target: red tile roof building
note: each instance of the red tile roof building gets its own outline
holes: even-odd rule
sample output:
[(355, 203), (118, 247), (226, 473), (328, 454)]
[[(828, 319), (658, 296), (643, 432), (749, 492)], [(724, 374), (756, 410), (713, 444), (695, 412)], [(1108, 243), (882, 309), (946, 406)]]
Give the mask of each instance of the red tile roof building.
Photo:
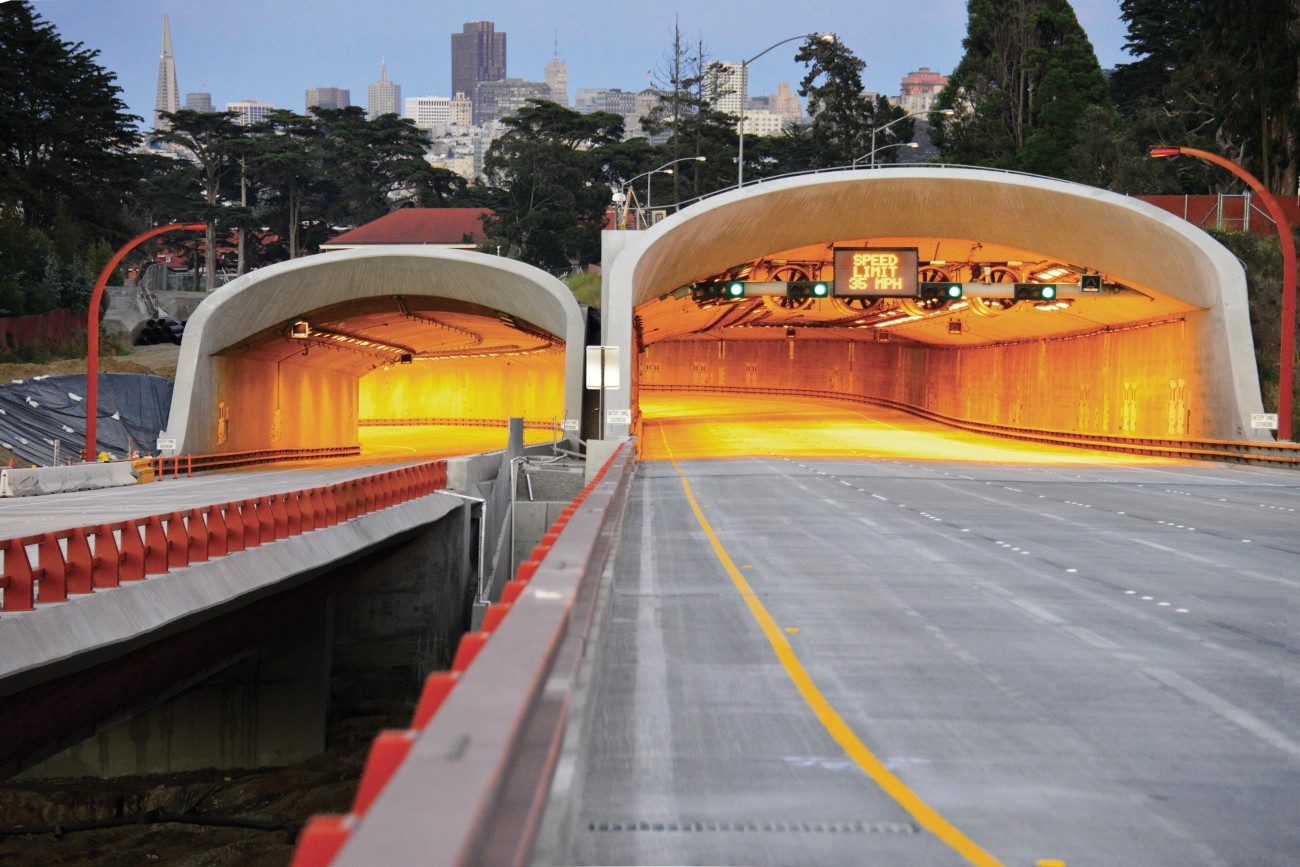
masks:
[(481, 218), (492, 213), (488, 208), (407, 208), (394, 211), (378, 219), (335, 237), (320, 246), (322, 251), (388, 244), (405, 244), (428, 245), (452, 249), (471, 249), (486, 240)]

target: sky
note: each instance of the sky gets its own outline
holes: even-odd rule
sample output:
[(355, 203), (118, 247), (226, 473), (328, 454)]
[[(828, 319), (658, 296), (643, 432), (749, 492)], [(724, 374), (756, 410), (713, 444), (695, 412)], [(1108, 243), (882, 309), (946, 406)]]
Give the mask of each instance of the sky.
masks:
[[(557, 56), (568, 64), (570, 103), (577, 88), (619, 88), (634, 92), (660, 80), (676, 22), (688, 41), (702, 42), (711, 60), (742, 62), (781, 40), (804, 33), (832, 32), (867, 64), (862, 77), (867, 90), (894, 96), (905, 73), (924, 67), (948, 74), (960, 62), (967, 18), (965, 0), (712, 0), (557, 0), (524, 3), (519, 0), (351, 0), (33, 0), (34, 9), (66, 40), (100, 52), (97, 63), (115, 73), (129, 111), (152, 124), (164, 14), (168, 14), (182, 103), (187, 92), (209, 91), (216, 108), (248, 97), (299, 112), (305, 111), (305, 91), (319, 86), (349, 89), (352, 104), (365, 106), (366, 87), (380, 78), (381, 63), (386, 63), (387, 78), (402, 87), (402, 98), (450, 94), (450, 35), (471, 20), (487, 20), (507, 34), (507, 75), (541, 82), (546, 62)], [(1071, 0), (1104, 69), (1128, 61), (1118, 0)], [(750, 96), (776, 92), (778, 82), (789, 82), (796, 91), (805, 67), (793, 61), (797, 40), (763, 55), (750, 65)]]

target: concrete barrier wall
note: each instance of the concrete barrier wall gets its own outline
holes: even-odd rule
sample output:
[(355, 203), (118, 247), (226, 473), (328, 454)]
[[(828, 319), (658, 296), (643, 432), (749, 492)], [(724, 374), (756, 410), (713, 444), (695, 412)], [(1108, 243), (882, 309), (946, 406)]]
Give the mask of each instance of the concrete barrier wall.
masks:
[(132, 463), (128, 461), (81, 464), (61, 467), (11, 468), (0, 470), (0, 497), (19, 497), (127, 486), (136, 484), (138, 479)]
[(1211, 374), (1197, 349), (1202, 316), (1193, 313), (1182, 320), (1075, 338), (1027, 341), (1011, 344), (963, 349), (807, 339), (756, 341), (693, 340), (657, 343), (646, 348), (639, 358), (641, 383), (648, 385), (702, 385), (826, 390), (901, 401), (950, 416), (983, 422), (1075, 432), (1150, 437), (1240, 438), (1238, 409), (1205, 385)]

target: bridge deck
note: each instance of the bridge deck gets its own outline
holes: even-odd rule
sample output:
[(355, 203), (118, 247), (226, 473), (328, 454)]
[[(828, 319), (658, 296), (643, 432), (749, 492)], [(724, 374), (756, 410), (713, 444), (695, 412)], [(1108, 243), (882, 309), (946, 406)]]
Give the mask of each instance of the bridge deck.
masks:
[[(921, 461), (898, 452), (881, 458), (848, 457), (901, 418), (857, 408), (856, 436), (844, 414), (819, 407), (709, 399), (707, 404), (673, 403), (674, 424), (648, 423), (641, 465), (622, 530), (593, 664), (588, 725), (574, 754), (567, 845), (554, 854), (558, 863), (931, 864), (996, 859), (1005, 863), (1284, 864), (1300, 849), (1300, 646), (1297, 642), (1300, 483), (1284, 471), (1099, 458), (1110, 465), (1031, 464), (1009, 451), (1004, 465)], [(778, 436), (803, 456), (718, 460)], [(922, 427), (903, 437), (914, 446), (950, 436)]]

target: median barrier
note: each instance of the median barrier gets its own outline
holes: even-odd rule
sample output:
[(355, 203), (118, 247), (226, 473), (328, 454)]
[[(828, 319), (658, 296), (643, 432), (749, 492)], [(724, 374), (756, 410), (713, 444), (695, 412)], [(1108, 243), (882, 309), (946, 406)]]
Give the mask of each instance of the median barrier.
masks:
[[(424, 863), (428, 864), (501, 863), (490, 857), (503, 850), (525, 854), (535, 831), (567, 717), (568, 701), (594, 614), (596, 590), (626, 498), (635, 464), (634, 446), (625, 441), (547, 531), (548, 545), (538, 545), (503, 589), (502, 601), (489, 605), (479, 630), (462, 635), (450, 671), (432, 673), (426, 680), (408, 731), (382, 733), (374, 741), (352, 809), (347, 815), (314, 815), (299, 837), (291, 867), (320, 867), (327, 864)], [(473, 730), (472, 759), (462, 754)], [(524, 590), (539, 583), (535, 593), (526, 595)]]
[[(369, 507), (356, 496), (364, 484), (380, 485), (389, 492), (384, 502), (394, 506), (446, 488), (446, 461), (437, 461), (339, 483), (203, 507), (0, 540), (0, 550), (4, 563), (0, 579), (0, 613), (32, 611), (36, 603), (63, 602), (71, 595), (86, 594), (138, 580), (325, 527), (378, 510), (378, 504)], [(292, 522), (286, 502), (311, 503), (311, 520)], [(37, 556), (33, 569), (32, 548)]]
[(139, 482), (131, 461), (113, 461), (78, 464), (56, 467), (10, 468), (0, 469), (0, 497), (18, 497), (101, 489), (134, 485)]

